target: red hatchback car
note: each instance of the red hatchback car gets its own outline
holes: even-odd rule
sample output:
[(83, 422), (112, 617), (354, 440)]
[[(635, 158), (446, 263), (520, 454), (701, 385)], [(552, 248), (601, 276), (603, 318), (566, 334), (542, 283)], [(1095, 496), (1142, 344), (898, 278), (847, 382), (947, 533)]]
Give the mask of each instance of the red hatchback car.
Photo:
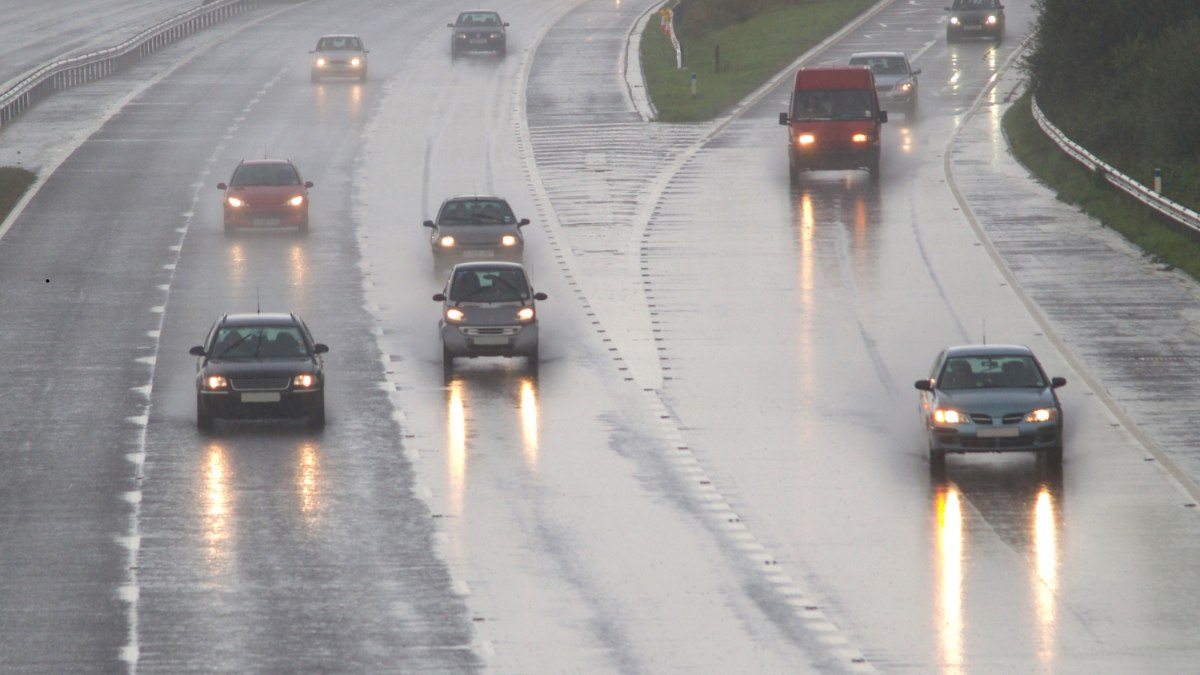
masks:
[(228, 184), (220, 182), (217, 187), (225, 192), (224, 201), (224, 227), (227, 234), (238, 228), (265, 227), (296, 227), (301, 232), (307, 232), (309, 224), (308, 188), (314, 187), (312, 181), (305, 181), (289, 159), (261, 159), (257, 160), (242, 160), (235, 169)]

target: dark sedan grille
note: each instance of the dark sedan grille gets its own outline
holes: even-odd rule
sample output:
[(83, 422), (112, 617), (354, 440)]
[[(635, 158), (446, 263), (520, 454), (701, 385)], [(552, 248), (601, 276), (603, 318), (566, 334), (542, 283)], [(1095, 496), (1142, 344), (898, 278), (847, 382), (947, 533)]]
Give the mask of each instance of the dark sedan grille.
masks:
[(286, 390), (289, 382), (288, 378), (283, 377), (281, 378), (241, 378), (231, 379), (231, 388), (237, 391), (273, 391)]
[[(989, 426), (994, 424), (995, 420), (991, 415), (979, 413), (970, 413), (969, 416), (972, 422), (977, 425)], [(1024, 419), (1025, 413), (1006, 413), (1001, 419), (1001, 423), (1006, 425), (1019, 423)]]

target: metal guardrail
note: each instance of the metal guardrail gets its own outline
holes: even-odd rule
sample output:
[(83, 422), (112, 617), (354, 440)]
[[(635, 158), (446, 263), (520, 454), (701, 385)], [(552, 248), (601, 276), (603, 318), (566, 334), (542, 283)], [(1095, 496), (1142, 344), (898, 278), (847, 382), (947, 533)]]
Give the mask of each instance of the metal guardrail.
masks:
[(108, 76), (126, 68), (156, 51), (226, 19), (253, 9), (270, 0), (212, 0), (144, 31), (117, 46), (78, 56), (60, 59), (20, 76), (15, 84), (0, 94), (0, 129), (14, 121), (17, 117), (41, 100), (56, 92)]
[(1032, 114), (1040, 129), (1067, 154), (1093, 172), (1102, 172), (1105, 180), (1166, 217), (1200, 235), (1200, 214), (1176, 202), (1165, 197), (1105, 163), (1080, 145), (1071, 140), (1048, 120), (1038, 105), (1035, 97), (1032, 101)]

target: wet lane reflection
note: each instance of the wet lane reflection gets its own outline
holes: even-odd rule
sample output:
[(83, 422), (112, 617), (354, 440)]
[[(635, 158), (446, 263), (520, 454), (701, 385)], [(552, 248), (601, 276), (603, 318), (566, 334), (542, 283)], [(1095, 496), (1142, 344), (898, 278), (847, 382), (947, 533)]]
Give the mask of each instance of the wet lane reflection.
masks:
[(204, 533), (208, 563), (216, 571), (223, 571), (228, 558), (227, 545), (231, 536), (230, 507), (230, 474), (226, 450), (221, 444), (213, 443), (208, 446), (204, 463), (203, 494)]
[[(935, 573), (937, 600), (934, 615), (936, 644), (943, 673), (966, 673), (971, 665), (964, 662), (967, 630), (973, 621), (1031, 627), (1030, 650), (1043, 665), (1052, 669), (1057, 662), (1059, 577), (1062, 519), (1062, 476), (1057, 470), (1044, 468), (1038, 463), (1021, 463), (1017, 461), (966, 467), (952, 481), (939, 476), (932, 483), (936, 550)], [(971, 578), (971, 535), (975, 531), (979, 537), (997, 537), (1028, 562), (1029, 602), (1012, 601), (998, 606), (993, 598), (971, 599), (966, 580)], [(968, 503), (972, 519), (982, 521), (967, 525)], [(1009, 611), (1013, 616), (997, 615)]]
[(320, 499), (321, 491), (321, 475), (320, 458), (315, 446), (310, 443), (303, 443), (299, 449), (297, 467), (297, 483), (300, 500), (300, 509), (305, 523), (310, 529), (316, 525), (321, 505)]
[[(519, 444), (524, 466), (531, 471), (536, 471), (540, 460), (540, 412), (536, 380), (525, 374), (515, 375), (510, 371), (496, 372), (476, 372), (466, 376), (455, 375), (448, 383), (446, 389), (446, 431), (447, 487), (450, 496), (449, 505), (454, 513), (462, 513), (467, 483), (473, 425), (479, 424), (504, 437), (504, 424), (502, 419), (493, 419), (499, 410), (503, 416), (516, 414), (508, 418), (514, 422), (512, 450)], [(504, 451), (503, 441), (492, 440), (496, 447), (489, 446), (487, 450)], [(474, 415), (469, 414), (470, 409), (477, 411)]]

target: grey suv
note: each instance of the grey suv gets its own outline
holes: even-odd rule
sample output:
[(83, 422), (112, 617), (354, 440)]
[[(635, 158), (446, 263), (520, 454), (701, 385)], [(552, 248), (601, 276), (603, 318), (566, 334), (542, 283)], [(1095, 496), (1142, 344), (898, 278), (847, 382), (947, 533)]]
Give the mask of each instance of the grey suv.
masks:
[(454, 359), (458, 357), (499, 356), (505, 357), (526, 356), (530, 370), (536, 370), (538, 361), (538, 324), (535, 301), (548, 299), (545, 293), (535, 292), (522, 264), (509, 262), (472, 262), (455, 265), (448, 278), (443, 292), (433, 295), (434, 300), (444, 304), (439, 326), (443, 349), (443, 365), (447, 376), (452, 375)]

